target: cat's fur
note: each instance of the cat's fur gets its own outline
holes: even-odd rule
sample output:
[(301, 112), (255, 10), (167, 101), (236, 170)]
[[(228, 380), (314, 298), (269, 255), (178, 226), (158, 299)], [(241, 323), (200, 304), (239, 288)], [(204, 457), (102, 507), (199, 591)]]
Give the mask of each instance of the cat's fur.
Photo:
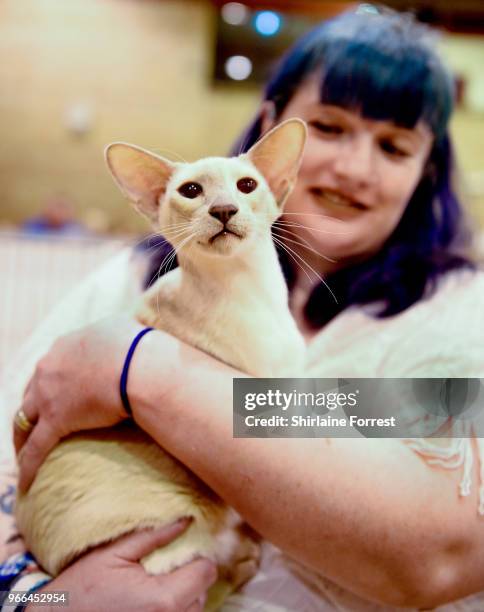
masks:
[[(269, 229), (282, 212), (282, 207), (296, 179), (306, 135), (305, 124), (293, 118), (275, 128), (246, 154), (233, 158), (210, 158), (191, 163), (173, 163), (132, 145), (117, 143), (107, 148), (107, 162), (118, 185), (140, 211), (178, 248), (179, 268), (160, 278), (144, 296), (137, 317), (145, 324), (160, 328), (249, 374), (262, 377), (297, 376), (303, 369), (305, 346), (288, 309), (286, 287)], [(85, 550), (139, 528), (168, 524), (182, 516), (194, 516), (194, 522), (180, 538), (142, 559), (145, 567), (151, 573), (166, 572), (200, 555), (215, 559), (220, 566), (229, 567), (246, 558), (258, 556), (251, 541), (237, 529), (238, 517), (213, 492), (130, 422), (111, 429), (73, 435), (60, 443), (45, 461), (27, 495), (19, 496), (16, 511), (18, 525), (30, 550), (49, 573), (55, 575)], [(177, 190), (188, 182), (197, 182), (204, 192), (191, 200)], [(252, 193), (241, 193), (236, 184), (243, 176), (255, 179), (258, 185)], [(225, 222), (210, 211), (232, 204), (238, 211)], [(249, 576), (230, 576), (235, 584)], [(223, 228), (235, 232), (217, 236)]]

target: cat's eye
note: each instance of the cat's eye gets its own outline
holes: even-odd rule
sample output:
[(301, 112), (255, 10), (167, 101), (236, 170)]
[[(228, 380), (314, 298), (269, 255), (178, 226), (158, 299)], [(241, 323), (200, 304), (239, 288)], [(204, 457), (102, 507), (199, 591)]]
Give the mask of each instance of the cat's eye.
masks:
[(237, 181), (237, 188), (243, 193), (247, 194), (252, 192), (256, 189), (257, 185), (257, 181), (254, 179), (249, 177), (245, 177), (240, 179)]
[(183, 196), (190, 199), (193, 199), (199, 196), (203, 192), (203, 188), (199, 183), (193, 182), (188, 182), (183, 184), (178, 188), (178, 192)]

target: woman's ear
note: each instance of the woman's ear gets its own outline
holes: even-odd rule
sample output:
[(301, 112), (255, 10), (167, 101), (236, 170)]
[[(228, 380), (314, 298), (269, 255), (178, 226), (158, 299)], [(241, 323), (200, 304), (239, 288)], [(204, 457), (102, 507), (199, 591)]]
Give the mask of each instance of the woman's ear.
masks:
[(260, 112), (261, 132), (261, 136), (272, 129), (276, 123), (276, 108), (274, 102), (271, 100), (264, 100), (262, 103)]

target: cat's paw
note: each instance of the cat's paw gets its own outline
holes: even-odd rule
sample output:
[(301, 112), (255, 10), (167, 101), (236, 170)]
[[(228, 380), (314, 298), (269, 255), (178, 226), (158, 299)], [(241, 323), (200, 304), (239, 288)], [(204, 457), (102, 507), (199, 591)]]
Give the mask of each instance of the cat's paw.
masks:
[(260, 561), (260, 537), (247, 524), (243, 524), (232, 530), (231, 537), (232, 541), (230, 557), (223, 560), (219, 566), (219, 574), (221, 578), (229, 583), (233, 591), (237, 590), (257, 573)]
[(139, 323), (146, 327), (158, 327), (159, 320), (155, 312), (150, 308), (146, 305), (142, 305), (136, 312), (136, 317)]

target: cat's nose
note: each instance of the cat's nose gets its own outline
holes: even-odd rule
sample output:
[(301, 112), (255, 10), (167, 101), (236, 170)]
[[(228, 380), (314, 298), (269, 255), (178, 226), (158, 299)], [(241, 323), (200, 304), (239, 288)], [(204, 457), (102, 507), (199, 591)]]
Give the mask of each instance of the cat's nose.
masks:
[(230, 218), (238, 212), (238, 208), (232, 204), (214, 204), (209, 207), (208, 211), (210, 215), (222, 222), (223, 225), (226, 225)]

